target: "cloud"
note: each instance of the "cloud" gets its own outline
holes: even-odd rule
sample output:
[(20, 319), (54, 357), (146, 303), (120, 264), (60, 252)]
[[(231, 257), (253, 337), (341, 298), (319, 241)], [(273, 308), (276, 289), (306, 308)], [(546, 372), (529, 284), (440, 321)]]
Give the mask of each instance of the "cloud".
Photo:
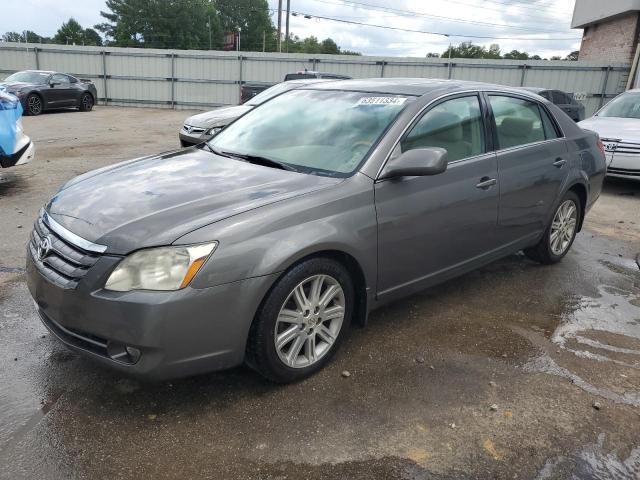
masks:
[[(581, 31), (570, 29), (574, 0), (539, 0), (535, 3), (524, 0), (393, 0), (291, 0), (293, 11), (357, 22), (417, 30), (457, 34), (451, 40), (455, 44), (468, 40), (487, 46), (497, 42), (505, 52), (515, 49), (543, 56), (564, 55), (579, 48)], [(301, 37), (313, 35), (321, 39), (331, 37), (344, 49), (354, 50), (370, 55), (410, 56), (423, 57), (430, 52), (440, 53), (446, 49), (450, 40), (441, 36), (396, 31), (364, 26), (353, 25), (314, 18), (293, 17), (289, 18), (291, 32)], [(63, 22), (73, 16), (86, 28), (104, 21), (99, 12), (106, 9), (104, 0), (0, 0), (3, 4), (0, 19), (0, 32), (29, 29), (46, 36), (52, 36)], [(477, 39), (472, 36), (513, 37), (508, 39)], [(268, 0), (271, 9), (277, 9), (278, 0)], [(576, 38), (577, 40), (548, 41), (549, 38)], [(422, 15), (408, 13), (403, 15), (402, 11), (417, 12)], [(522, 39), (536, 36), (537, 40)], [(278, 18), (273, 13), (274, 25)]]
[[(347, 24), (314, 18), (306, 20), (303, 16), (291, 17), (291, 31), (301, 37), (312, 35), (322, 38), (331, 37), (344, 49), (355, 50), (371, 55), (424, 56), (430, 52), (443, 52), (451, 42), (456, 44), (466, 40), (487, 46), (497, 42), (505, 53), (515, 49), (543, 56), (564, 55), (579, 48), (581, 32), (570, 29), (574, 0), (540, 0), (535, 4), (522, 0), (398, 0), (392, 3), (382, 0), (295, 0), (292, 11), (364, 23), (416, 30), (454, 34), (450, 39), (442, 36), (387, 30), (372, 27)], [(277, 0), (269, 0), (271, 8), (277, 9)], [(478, 37), (509, 37), (505, 38), (473, 38)], [(560, 38), (573, 40), (547, 40)]]

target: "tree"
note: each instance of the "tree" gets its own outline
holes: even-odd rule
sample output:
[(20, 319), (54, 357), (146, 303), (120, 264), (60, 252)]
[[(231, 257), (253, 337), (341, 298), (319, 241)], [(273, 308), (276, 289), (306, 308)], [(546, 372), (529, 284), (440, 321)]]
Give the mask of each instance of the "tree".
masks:
[[(275, 51), (277, 47), (277, 32), (272, 22), (267, 0), (215, 0), (215, 9), (223, 32), (236, 32), (240, 29), (241, 41), (241, 51), (261, 51), (264, 43), (266, 51)], [(283, 52), (285, 47), (283, 41)]]
[(75, 44), (82, 45), (84, 38), (84, 29), (75, 19), (71, 18), (66, 22), (64, 22), (53, 37), (53, 42), (60, 44)]
[(565, 57), (565, 60), (570, 61), (577, 61), (579, 58), (579, 51), (574, 51), (570, 53)]
[(426, 58), (439, 58), (441, 54), (430, 52), (426, 54)]
[(327, 38), (321, 42), (321, 52), (319, 53), (328, 54), (340, 54), (340, 48), (333, 39), (329, 38)]
[(483, 58), (492, 59), (498, 59), (502, 58), (501, 51), (501, 50), (498, 44), (492, 44), (486, 52)]
[(103, 32), (114, 46), (137, 46), (153, 48), (208, 49), (209, 45), (220, 48), (222, 42), (222, 32), (215, 4), (209, 0), (156, 0), (152, 2), (145, 0), (106, 0), (106, 6), (109, 11), (101, 11), (100, 15), (108, 21), (94, 26), (96, 30)]
[(558, 56), (552, 56), (550, 59), (551, 61), (562, 60), (562, 57)]
[(503, 57), (504, 59), (519, 60), (526, 60), (530, 58), (529, 54), (526, 52), (521, 52), (517, 50), (513, 50), (510, 52), (506, 53)]
[(448, 47), (441, 55), (442, 58), (448, 58), (449, 56), (452, 58), (485, 58), (486, 51), (485, 47), (474, 44), (470, 42), (463, 42), (457, 47), (452, 46)]
[(2, 37), (2, 41), (7, 42), (24, 42), (25, 40), (22, 34), (21, 34), (17, 32), (10, 31), (12, 32), (6, 32)]

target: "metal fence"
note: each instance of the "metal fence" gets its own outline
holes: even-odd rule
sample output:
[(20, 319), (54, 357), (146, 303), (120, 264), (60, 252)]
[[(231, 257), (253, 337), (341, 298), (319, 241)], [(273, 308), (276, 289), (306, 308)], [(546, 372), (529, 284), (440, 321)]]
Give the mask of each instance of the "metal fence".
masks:
[(18, 70), (31, 69), (55, 70), (94, 80), (101, 103), (115, 105), (144, 105), (169, 108), (196, 108), (211, 107), (239, 103), (240, 86), (247, 83), (271, 84), (281, 81), (286, 73), (306, 69), (343, 74), (357, 78), (380, 77), (410, 77), (462, 79), (516, 86), (529, 86), (559, 89), (567, 92), (587, 94), (584, 102), (588, 116), (608, 99), (624, 90), (630, 69), (629, 65), (587, 62), (490, 60), (384, 57), (236, 52), (168, 50), (5, 43), (0, 41), (0, 75), (6, 75)]

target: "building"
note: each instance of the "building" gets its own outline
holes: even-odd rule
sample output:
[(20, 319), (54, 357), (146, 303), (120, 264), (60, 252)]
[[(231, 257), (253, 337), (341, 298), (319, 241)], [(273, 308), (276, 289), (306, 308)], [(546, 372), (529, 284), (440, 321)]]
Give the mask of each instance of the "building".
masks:
[(640, 0), (576, 0), (571, 27), (583, 29), (583, 34), (579, 58), (581, 60), (632, 63), (637, 49), (640, 33)]

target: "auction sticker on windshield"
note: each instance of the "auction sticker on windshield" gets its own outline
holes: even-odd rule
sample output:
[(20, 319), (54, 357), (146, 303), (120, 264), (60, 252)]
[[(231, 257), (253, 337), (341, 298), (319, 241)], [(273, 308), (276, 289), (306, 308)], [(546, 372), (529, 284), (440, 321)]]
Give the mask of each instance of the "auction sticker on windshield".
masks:
[(408, 99), (405, 97), (364, 97), (359, 99), (356, 105), (402, 105)]

